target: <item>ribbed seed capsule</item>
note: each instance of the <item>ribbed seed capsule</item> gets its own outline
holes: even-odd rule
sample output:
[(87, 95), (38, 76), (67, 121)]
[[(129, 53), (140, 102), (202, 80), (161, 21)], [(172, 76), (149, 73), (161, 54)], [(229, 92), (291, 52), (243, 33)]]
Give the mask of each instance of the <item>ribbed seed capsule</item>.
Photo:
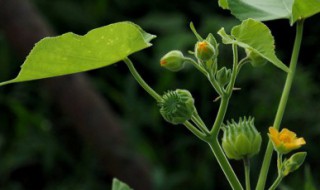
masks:
[(162, 96), (162, 100), (159, 104), (160, 108), (160, 112), (164, 119), (170, 123), (175, 124), (179, 124), (183, 123), (191, 118), (195, 111), (194, 100), (190, 92), (186, 90), (178, 89), (174, 91), (169, 91)]
[(259, 152), (261, 144), (262, 139), (260, 133), (256, 129), (254, 125), (254, 118), (249, 117), (248, 120), (245, 116), (244, 119), (240, 118), (239, 122), (235, 122), (233, 119), (231, 122), (227, 122), (227, 125), (223, 129), (224, 132), (222, 140), (222, 146), (224, 151), (229, 159), (233, 159), (238, 160), (251, 157)]

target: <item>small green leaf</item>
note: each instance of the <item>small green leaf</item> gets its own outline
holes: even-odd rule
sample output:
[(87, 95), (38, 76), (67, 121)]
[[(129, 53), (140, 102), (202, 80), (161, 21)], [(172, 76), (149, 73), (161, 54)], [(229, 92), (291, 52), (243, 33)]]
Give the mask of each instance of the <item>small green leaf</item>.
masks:
[(222, 27), (217, 33), (221, 36), (222, 40), (223, 43), (226, 44), (231, 44), (235, 42), (235, 41), (232, 36), (231, 36), (226, 33), (224, 28)]
[(92, 30), (83, 36), (80, 36), (70, 32), (56, 37), (47, 37), (38, 42), (32, 50), (21, 67), (21, 71), (16, 78), (11, 80), (0, 83), (0, 86), (11, 83), (20, 82), (51, 77), (81, 72), (107, 66), (122, 60), (131, 54), (153, 45), (149, 43), (155, 36), (145, 32), (136, 24), (129, 22), (120, 22), (118, 23), (112, 24)]
[[(234, 43), (245, 49), (247, 49), (257, 54), (272, 63), (279, 68), (286, 72), (290, 71), (287, 66), (279, 60), (275, 54), (275, 50), (274, 39), (268, 27), (261, 22), (251, 19), (247, 19), (240, 24), (234, 27), (231, 32), (231, 36), (225, 33), (224, 29), (219, 30), (218, 35), (222, 36), (223, 42), (227, 44)], [(236, 40), (232, 40), (233, 37)]]
[(112, 190), (134, 190), (128, 186), (128, 185), (115, 178), (113, 180), (112, 186)]
[(292, 12), (292, 16), (290, 21), (291, 23), (291, 25), (295, 22), (300, 19), (304, 19), (316, 14), (320, 12), (320, 1), (318, 0), (295, 0), (293, 5)]

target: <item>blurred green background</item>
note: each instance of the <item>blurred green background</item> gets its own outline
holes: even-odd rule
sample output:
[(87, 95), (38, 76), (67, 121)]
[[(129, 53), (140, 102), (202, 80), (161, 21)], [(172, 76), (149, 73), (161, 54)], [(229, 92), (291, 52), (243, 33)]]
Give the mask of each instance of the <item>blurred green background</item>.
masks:
[[(75, 189), (80, 190), (109, 189), (112, 177), (101, 166), (99, 157), (72, 127), (69, 121), (56, 107), (45, 89), (38, 88), (39, 82), (33, 81), (0, 88), (0, 189), (8, 190), (37, 189), (54, 190)], [(190, 66), (178, 73), (172, 73), (161, 68), (158, 63), (161, 56), (170, 50), (177, 49), (187, 52), (192, 49), (196, 40), (188, 26), (190, 21), (194, 22), (200, 34), (204, 36), (211, 31), (220, 40), (216, 33), (221, 27), (225, 27), (227, 32), (234, 25), (240, 23), (227, 12), (219, 9), (216, 1), (200, 0), (181, 1), (157, 0), (152, 1), (138, 0), (59, 0), (53, 1), (33, 0), (31, 1), (50, 25), (60, 34), (71, 31), (78, 34), (84, 34), (91, 29), (118, 21), (129, 20), (135, 22), (148, 32), (158, 36), (153, 42), (154, 46), (131, 56), (136, 66), (146, 80), (160, 93), (170, 89), (181, 88), (189, 89), (195, 97), (199, 113), (208, 125), (212, 125), (218, 104), (212, 102), (216, 95), (205, 78)], [(142, 90), (134, 80), (123, 63), (119, 63), (110, 67), (88, 72), (95, 87), (110, 103), (113, 109), (121, 119), (121, 124), (134, 151), (146, 159), (150, 167), (152, 182), (155, 190), (172, 190), (185, 189), (189, 190), (230, 189), (208, 146), (201, 142), (182, 126), (174, 126), (164, 122), (153, 99)], [(285, 178), (280, 189), (319, 189), (320, 156), (319, 152), (320, 134), (320, 74), (320, 55), (319, 51), (320, 37), (319, 15), (305, 21), (305, 33), (301, 51), (297, 73), (283, 122), (283, 126), (289, 128), (305, 138), (308, 144), (301, 149), (308, 152), (307, 161), (300, 170)], [(272, 124), (285, 79), (285, 74), (270, 64), (260, 68), (252, 68), (249, 64), (243, 68), (236, 85), (243, 90), (234, 92), (227, 115), (227, 119), (251, 115), (256, 118), (256, 126), (261, 132), (264, 140), (263, 149), (253, 162), (252, 171), (253, 182), (256, 182), (267, 137), (267, 128)], [(280, 20), (266, 23), (271, 29), (276, 41), (277, 54), (285, 63), (289, 63), (294, 36), (294, 28), (290, 27), (287, 20)], [(24, 60), (18, 58), (0, 29), (0, 80), (4, 81), (15, 76)], [(229, 66), (232, 57), (230, 47), (220, 45), (221, 65)], [(242, 182), (244, 180), (242, 163), (231, 161)], [(269, 182), (276, 177), (275, 161), (270, 169)]]

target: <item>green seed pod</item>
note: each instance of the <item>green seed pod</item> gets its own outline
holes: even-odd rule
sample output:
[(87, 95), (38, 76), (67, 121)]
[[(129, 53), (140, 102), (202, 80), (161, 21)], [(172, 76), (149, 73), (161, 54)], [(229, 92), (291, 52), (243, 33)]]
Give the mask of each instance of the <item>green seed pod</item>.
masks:
[(215, 54), (215, 50), (212, 44), (206, 40), (204, 40), (196, 43), (195, 48), (195, 55), (197, 58), (198, 59), (205, 62), (213, 58)]
[(255, 52), (248, 49), (246, 49), (246, 53), (249, 58), (250, 58), (250, 62), (253, 67), (260, 67), (265, 65), (268, 61), (264, 58)]
[(230, 159), (241, 160), (239, 159), (249, 158), (253, 156), (259, 152), (262, 140), (260, 133), (256, 129), (254, 125), (254, 118), (249, 117), (248, 120), (245, 116), (244, 119), (240, 118), (239, 122), (237, 124), (233, 119), (232, 122), (227, 122), (227, 125), (223, 129), (224, 132), (222, 140), (222, 147), (227, 157)]
[(303, 163), (306, 157), (307, 153), (305, 152), (299, 152), (294, 154), (289, 158), (290, 159), (284, 161), (284, 164), (283, 171), (282, 171), (284, 176), (286, 176), (290, 173), (298, 169)]
[(181, 51), (176, 50), (172, 50), (174, 51), (171, 51), (166, 54), (161, 58), (160, 63), (161, 66), (171, 71), (176, 72), (182, 69), (183, 69), (185, 60), (185, 58)]
[(195, 112), (196, 109), (194, 105), (194, 100), (190, 92), (186, 90), (178, 89), (174, 91), (169, 91), (162, 96), (162, 100), (159, 104), (160, 108), (160, 112), (164, 119), (168, 122), (177, 125), (175, 124), (180, 124), (190, 119)]
[(221, 68), (221, 69), (217, 71), (216, 75), (216, 79), (218, 83), (219, 83), (221, 87), (224, 87), (228, 82), (229, 84), (229, 82), (231, 78), (231, 70), (226, 68), (227, 67), (225, 67)]

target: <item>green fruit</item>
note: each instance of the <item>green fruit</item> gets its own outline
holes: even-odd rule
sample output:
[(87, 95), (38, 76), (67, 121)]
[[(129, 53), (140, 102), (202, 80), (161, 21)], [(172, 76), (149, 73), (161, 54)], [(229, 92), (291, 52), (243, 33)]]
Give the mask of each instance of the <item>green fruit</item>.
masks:
[(226, 127), (223, 128), (224, 132), (222, 140), (222, 147), (227, 157), (230, 159), (241, 160), (239, 159), (249, 158), (253, 156), (259, 152), (262, 140), (260, 133), (256, 129), (254, 125), (254, 119), (250, 117), (247, 119), (245, 116), (242, 120), (241, 117), (238, 123), (233, 120), (232, 122), (228, 122)]
[(195, 112), (194, 100), (190, 92), (186, 90), (184, 90), (178, 89), (174, 91), (170, 91), (166, 93), (162, 96), (162, 101), (159, 102), (160, 110), (160, 112), (164, 119), (168, 122), (176, 125), (177, 124), (181, 124), (185, 122), (190, 119)]

